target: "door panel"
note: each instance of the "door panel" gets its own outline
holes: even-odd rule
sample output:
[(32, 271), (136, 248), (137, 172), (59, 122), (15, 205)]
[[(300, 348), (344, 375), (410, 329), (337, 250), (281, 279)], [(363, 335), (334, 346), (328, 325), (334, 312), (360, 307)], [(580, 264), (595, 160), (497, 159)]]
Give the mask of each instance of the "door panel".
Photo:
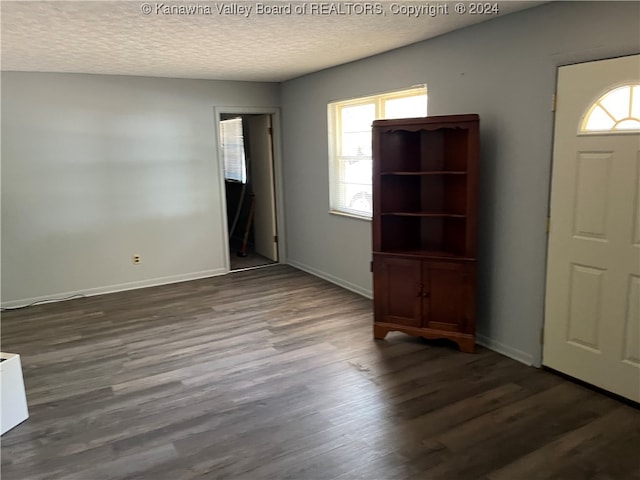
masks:
[(636, 171), (635, 198), (635, 213), (632, 220), (635, 227), (634, 229), (633, 242), (633, 246), (640, 248), (640, 152), (638, 152), (636, 160)]
[(638, 280), (640, 273), (640, 243), (638, 239), (638, 201), (640, 134), (634, 131), (580, 133), (583, 118), (593, 103), (605, 93), (626, 83), (640, 83), (640, 55), (562, 67), (558, 71), (557, 105), (554, 142), (549, 243), (548, 252), (543, 364), (635, 401), (640, 401), (640, 363), (638, 359), (638, 337), (640, 333), (640, 315), (638, 311)]
[(409, 326), (419, 327), (421, 323), (421, 262), (416, 260), (381, 257), (375, 257), (374, 262), (374, 295), (381, 300), (376, 302), (375, 318), (376, 322), (394, 323)]
[(640, 318), (640, 276), (630, 275), (628, 281), (628, 302), (627, 313), (625, 321), (624, 335), (625, 339), (624, 344), (624, 349), (622, 358), (624, 362), (628, 363), (635, 367), (640, 367), (640, 323), (637, 318)]
[(600, 352), (599, 337), (598, 332), (604, 328), (602, 320), (603, 294), (606, 270), (578, 265), (572, 265), (572, 270), (570, 276), (569, 311), (567, 334), (566, 340), (576, 346), (590, 349), (595, 352)]
[(249, 117), (249, 136), (251, 175), (252, 186), (255, 197), (254, 228), (255, 252), (274, 261), (278, 261), (278, 252), (276, 238), (275, 192), (274, 181), (273, 156), (271, 132), (271, 118), (269, 114)]
[(609, 210), (607, 206), (609, 196), (610, 180), (613, 152), (600, 152), (596, 153), (580, 152), (578, 156), (576, 186), (576, 199), (574, 221), (574, 235), (606, 240)]
[(466, 332), (471, 322), (472, 316), (475, 309), (474, 282), (473, 267), (461, 264), (454, 264), (430, 262), (424, 264), (423, 274), (428, 294), (424, 299), (424, 312), (423, 327), (439, 330)]

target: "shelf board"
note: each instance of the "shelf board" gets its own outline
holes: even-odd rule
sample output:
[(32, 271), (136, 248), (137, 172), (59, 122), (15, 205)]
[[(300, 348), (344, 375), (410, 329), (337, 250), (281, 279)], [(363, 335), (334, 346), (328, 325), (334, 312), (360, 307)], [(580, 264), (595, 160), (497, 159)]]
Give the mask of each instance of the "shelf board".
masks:
[(448, 171), (387, 171), (379, 173), (382, 176), (413, 176), (436, 175), (466, 175), (468, 171), (452, 171), (446, 170)]
[(395, 249), (391, 250), (382, 250), (374, 253), (389, 255), (415, 256), (419, 257), (442, 258), (453, 259), (467, 261), (473, 261), (477, 260), (474, 258), (446, 251), (439, 250), (419, 249), (410, 249), (406, 250)]
[(381, 215), (384, 216), (391, 216), (412, 217), (416, 217), (449, 218), (458, 218), (463, 219), (467, 216), (463, 214), (458, 214), (439, 212), (382, 212)]

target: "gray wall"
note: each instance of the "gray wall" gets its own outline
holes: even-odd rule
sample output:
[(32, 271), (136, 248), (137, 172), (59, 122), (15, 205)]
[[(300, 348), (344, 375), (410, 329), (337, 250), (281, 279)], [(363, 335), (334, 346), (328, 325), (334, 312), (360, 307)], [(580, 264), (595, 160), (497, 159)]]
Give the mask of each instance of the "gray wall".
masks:
[[(98, 293), (225, 273), (225, 242), (223, 223), (226, 219), (222, 201), (220, 174), (215, 143), (214, 106), (278, 106), (279, 84), (204, 81), (91, 75), (2, 72), (2, 306), (13, 306), (35, 300), (79, 293)], [(142, 264), (132, 265), (132, 254), (141, 254)]]
[(429, 114), (480, 113), (481, 123), (480, 231), (479, 236), (479, 304), (478, 331), (481, 342), (525, 363), (539, 364), (541, 354), (540, 335), (544, 306), (546, 235), (553, 124), (551, 101), (555, 86), (556, 68), (560, 65), (640, 52), (640, 5), (636, 2), (565, 2), (548, 4), (484, 23), (405, 48), (286, 82), (282, 88), (285, 187), (288, 253), (289, 263), (370, 296), (371, 276), (369, 269), (371, 238), (369, 222), (328, 214), (327, 123), (327, 102), (427, 83), (429, 95)]

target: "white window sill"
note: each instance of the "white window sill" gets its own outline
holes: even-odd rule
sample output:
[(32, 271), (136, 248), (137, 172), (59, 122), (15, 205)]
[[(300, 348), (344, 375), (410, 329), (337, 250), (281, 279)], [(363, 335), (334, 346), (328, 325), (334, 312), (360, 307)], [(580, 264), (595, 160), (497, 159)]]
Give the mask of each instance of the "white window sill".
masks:
[(328, 214), (344, 217), (360, 220), (370, 222), (372, 221), (372, 218), (368, 216), (363, 216), (351, 213), (341, 212), (342, 211), (329, 210)]

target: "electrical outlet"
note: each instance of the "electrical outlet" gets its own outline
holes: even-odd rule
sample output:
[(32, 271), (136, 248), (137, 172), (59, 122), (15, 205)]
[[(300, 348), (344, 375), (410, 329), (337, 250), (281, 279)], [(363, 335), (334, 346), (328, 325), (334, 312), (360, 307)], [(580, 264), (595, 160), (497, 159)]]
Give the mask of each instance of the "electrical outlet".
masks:
[(132, 263), (135, 264), (140, 264), (141, 262), (141, 256), (138, 254), (134, 254), (132, 258)]

